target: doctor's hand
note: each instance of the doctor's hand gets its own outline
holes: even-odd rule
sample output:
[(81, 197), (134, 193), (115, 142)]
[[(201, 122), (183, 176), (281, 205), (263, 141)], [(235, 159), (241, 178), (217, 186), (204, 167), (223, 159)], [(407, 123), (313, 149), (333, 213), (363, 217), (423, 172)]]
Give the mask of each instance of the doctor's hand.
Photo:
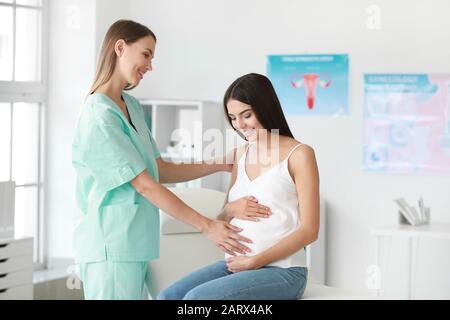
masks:
[(226, 215), (231, 218), (235, 218), (243, 220), (259, 221), (259, 218), (268, 218), (271, 214), (270, 208), (266, 206), (259, 204), (257, 199), (252, 196), (246, 196), (232, 202), (228, 202), (225, 206), (223, 210)]
[(206, 229), (202, 232), (212, 241), (223, 251), (235, 257), (236, 253), (245, 254), (251, 251), (249, 248), (240, 243), (241, 242), (253, 243), (251, 240), (238, 234), (243, 230), (224, 221), (214, 220), (210, 220), (207, 225)]

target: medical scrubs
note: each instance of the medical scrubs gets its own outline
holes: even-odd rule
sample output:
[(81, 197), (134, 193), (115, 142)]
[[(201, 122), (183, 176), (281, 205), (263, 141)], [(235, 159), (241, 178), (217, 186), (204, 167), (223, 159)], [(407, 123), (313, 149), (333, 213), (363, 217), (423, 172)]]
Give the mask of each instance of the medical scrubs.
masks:
[(130, 123), (117, 104), (104, 94), (96, 93), (88, 97), (79, 117), (72, 146), (72, 161), (77, 175), (76, 198), (80, 214), (74, 230), (74, 249), (76, 262), (80, 267), (80, 273), (86, 299), (137, 299), (141, 297), (145, 281), (148, 277), (148, 261), (159, 257), (159, 209), (137, 192), (129, 182), (146, 169), (153, 180), (158, 181), (158, 172), (156, 160), (160, 154), (146, 123), (143, 108), (137, 100), (124, 92), (122, 97), (127, 106), (129, 115), (134, 127)]

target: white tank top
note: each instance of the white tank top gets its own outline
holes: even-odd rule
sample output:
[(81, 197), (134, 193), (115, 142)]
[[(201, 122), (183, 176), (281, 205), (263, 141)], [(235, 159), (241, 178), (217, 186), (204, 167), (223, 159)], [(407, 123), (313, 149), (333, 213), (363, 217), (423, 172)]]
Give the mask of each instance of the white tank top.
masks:
[[(230, 223), (243, 229), (240, 234), (252, 240), (254, 243), (245, 243), (252, 251), (245, 255), (250, 256), (255, 255), (271, 247), (285, 237), (299, 228), (300, 224), (298, 209), (298, 198), (295, 184), (288, 170), (288, 160), (295, 149), (303, 144), (299, 144), (292, 149), (284, 160), (252, 180), (247, 175), (245, 168), (248, 146), (243, 156), (238, 160), (237, 175), (236, 181), (229, 192), (228, 201), (231, 202), (246, 196), (254, 196), (260, 204), (264, 205), (270, 208), (272, 213), (269, 218), (259, 218), (259, 221), (250, 221), (233, 218)], [(269, 266), (275, 266), (285, 268), (297, 266), (307, 267), (306, 256), (306, 251), (303, 249), (295, 254), (280, 260), (270, 263)], [(227, 253), (226, 258), (231, 257)]]

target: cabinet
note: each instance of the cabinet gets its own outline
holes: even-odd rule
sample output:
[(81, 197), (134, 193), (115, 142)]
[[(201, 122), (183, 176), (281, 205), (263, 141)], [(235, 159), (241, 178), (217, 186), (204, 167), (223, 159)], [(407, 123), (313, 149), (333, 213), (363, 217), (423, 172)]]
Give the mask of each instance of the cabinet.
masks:
[(14, 236), (14, 223), (15, 201), (15, 181), (1, 181), (0, 186), (0, 238), (8, 238)]
[[(425, 239), (431, 239), (450, 240), (450, 224), (446, 223), (430, 223), (428, 224), (415, 226), (409, 225), (401, 225), (375, 228), (371, 230), (371, 234), (375, 237), (376, 265), (380, 266), (381, 276), (381, 284), (376, 293), (379, 297), (381, 294), (381, 288), (385, 285), (384, 276), (390, 267), (389, 260), (393, 237), (407, 239), (407, 268), (406, 272), (407, 280), (407, 299), (411, 300), (415, 298), (416, 284), (417, 280), (418, 258), (420, 254), (420, 240)], [(436, 271), (429, 270), (428, 273), (432, 273)]]
[[(224, 113), (222, 104), (218, 102), (194, 100), (154, 100), (140, 99), (140, 103), (144, 109), (146, 122), (156, 142), (161, 153), (161, 157), (166, 160), (177, 163), (190, 163), (207, 160), (224, 155), (224, 139), (223, 135), (224, 119)], [(221, 180), (222, 174), (216, 174), (196, 180), (182, 183), (172, 184), (168, 184), (169, 187), (201, 187), (221, 190), (222, 186)]]
[(33, 298), (33, 286), (32, 282), (33, 266), (33, 238), (24, 238), (20, 239), (0, 239), (0, 300), (15, 299), (25, 300)]

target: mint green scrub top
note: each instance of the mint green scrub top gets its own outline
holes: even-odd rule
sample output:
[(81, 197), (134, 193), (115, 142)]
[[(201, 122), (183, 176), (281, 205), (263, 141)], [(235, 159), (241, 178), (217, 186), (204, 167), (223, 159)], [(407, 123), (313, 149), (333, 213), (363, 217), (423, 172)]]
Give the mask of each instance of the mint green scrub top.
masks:
[(156, 161), (160, 154), (146, 123), (143, 109), (138, 100), (125, 93), (121, 94), (127, 106), (130, 118), (136, 129), (133, 128), (117, 104), (104, 94), (94, 93), (87, 100), (79, 117), (72, 146), (72, 162), (77, 174), (76, 199), (80, 213), (74, 232), (74, 250), (76, 263), (83, 263), (105, 261), (147, 261), (159, 257), (159, 234), (160, 230), (159, 209), (138, 193), (129, 182), (146, 169), (153, 180), (158, 181), (158, 170)]

